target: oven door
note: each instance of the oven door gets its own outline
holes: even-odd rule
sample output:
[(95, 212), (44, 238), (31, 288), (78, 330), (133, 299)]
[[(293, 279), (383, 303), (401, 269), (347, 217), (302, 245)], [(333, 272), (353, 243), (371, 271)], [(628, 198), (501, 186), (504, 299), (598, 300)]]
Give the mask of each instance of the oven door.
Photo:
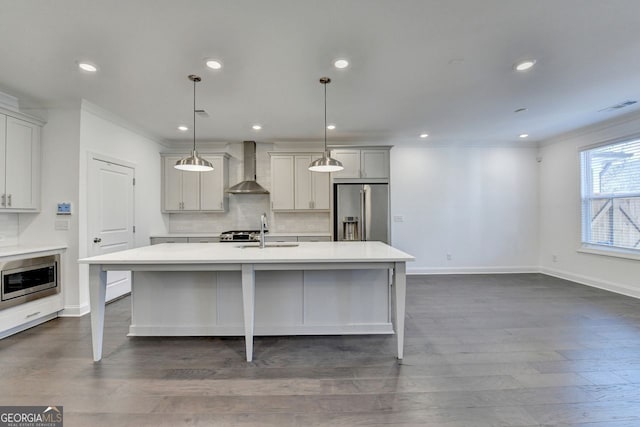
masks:
[(3, 265), (0, 277), (1, 283), (1, 298), (3, 302), (53, 288), (56, 288), (58, 284), (57, 275), (57, 268), (58, 264), (55, 256), (51, 256), (8, 262)]

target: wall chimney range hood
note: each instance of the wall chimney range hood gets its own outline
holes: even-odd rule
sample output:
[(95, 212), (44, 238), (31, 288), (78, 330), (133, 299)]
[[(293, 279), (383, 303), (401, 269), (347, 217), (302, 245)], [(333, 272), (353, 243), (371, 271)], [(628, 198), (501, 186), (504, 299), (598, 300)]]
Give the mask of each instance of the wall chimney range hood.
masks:
[(244, 181), (241, 182), (231, 187), (227, 191), (227, 193), (234, 194), (269, 194), (269, 192), (259, 184), (256, 181), (256, 145), (255, 141), (243, 141), (244, 157)]

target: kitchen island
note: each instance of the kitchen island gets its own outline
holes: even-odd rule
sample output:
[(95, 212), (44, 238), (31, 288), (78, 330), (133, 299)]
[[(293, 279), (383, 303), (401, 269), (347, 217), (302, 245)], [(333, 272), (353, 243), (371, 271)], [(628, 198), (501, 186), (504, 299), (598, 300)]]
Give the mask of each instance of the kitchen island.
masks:
[(175, 336), (196, 335), (244, 335), (247, 361), (253, 360), (253, 335), (290, 335), (395, 333), (397, 338), (397, 357), (403, 359), (403, 347), (406, 283), (406, 262), (414, 260), (412, 256), (381, 242), (303, 242), (296, 244), (268, 244), (266, 248), (259, 248), (257, 244), (214, 243), (162, 244), (138, 248), (79, 260), (90, 267), (90, 298), (94, 361), (99, 361), (102, 357), (106, 279), (106, 272), (116, 270), (132, 271), (132, 322), (129, 335)]

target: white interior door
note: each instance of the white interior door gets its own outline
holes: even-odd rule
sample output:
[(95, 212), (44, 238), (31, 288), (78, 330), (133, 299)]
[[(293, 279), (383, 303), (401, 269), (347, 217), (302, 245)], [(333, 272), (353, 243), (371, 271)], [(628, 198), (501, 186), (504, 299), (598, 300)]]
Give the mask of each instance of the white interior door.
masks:
[[(89, 163), (88, 190), (88, 221), (89, 255), (94, 256), (134, 248), (134, 169), (129, 167), (102, 160), (96, 157), (92, 157)], [(131, 272), (108, 272), (106, 296), (107, 301), (111, 300), (127, 293), (131, 292)]]

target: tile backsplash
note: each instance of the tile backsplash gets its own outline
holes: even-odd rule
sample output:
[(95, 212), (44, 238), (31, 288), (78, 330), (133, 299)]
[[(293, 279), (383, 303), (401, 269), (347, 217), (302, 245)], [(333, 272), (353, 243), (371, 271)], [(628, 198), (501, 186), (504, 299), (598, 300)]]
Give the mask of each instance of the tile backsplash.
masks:
[(14, 246), (18, 244), (19, 222), (18, 218), (18, 214), (0, 214), (0, 247), (10, 246)]
[(269, 217), (268, 223), (270, 232), (330, 232), (330, 214), (326, 212), (319, 212), (275, 213), (270, 211), (270, 202), (269, 195), (232, 195), (229, 199), (229, 211), (224, 213), (187, 213), (169, 214), (169, 233), (195, 233), (218, 232), (233, 230), (255, 230), (260, 228), (260, 216), (264, 211)]

